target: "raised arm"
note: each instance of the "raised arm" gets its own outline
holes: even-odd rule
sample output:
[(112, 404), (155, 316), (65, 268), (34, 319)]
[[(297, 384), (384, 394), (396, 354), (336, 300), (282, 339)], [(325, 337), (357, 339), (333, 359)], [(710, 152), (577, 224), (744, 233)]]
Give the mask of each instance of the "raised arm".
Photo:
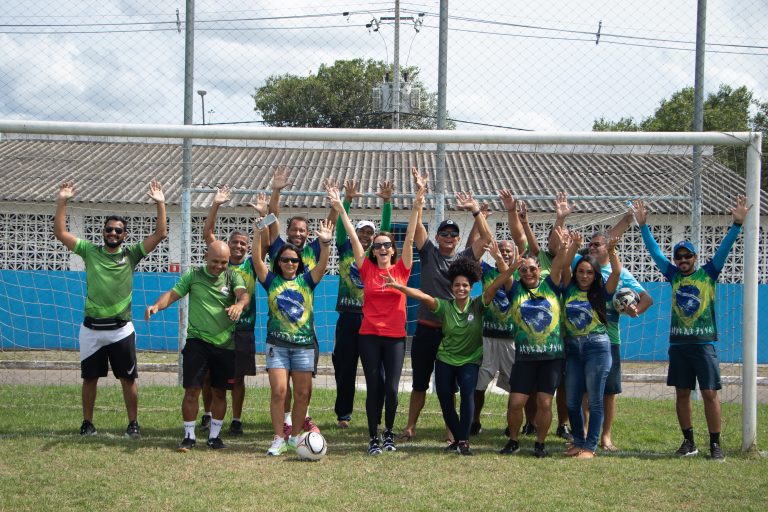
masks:
[[(414, 239), (417, 249), (420, 250), (428, 240), (428, 233), (421, 221), (420, 217), (414, 233)], [(412, 167), (412, 177), (413, 177), (417, 192), (422, 189), (426, 191), (427, 186), (429, 179), (429, 175), (427, 171), (422, 175), (416, 167)]]
[(182, 297), (172, 290), (169, 290), (161, 295), (155, 302), (154, 304), (146, 308), (144, 318), (146, 321), (150, 321), (151, 316), (167, 308)]
[(320, 224), (315, 234), (320, 244), (321, 249), (317, 264), (310, 272), (312, 279), (315, 283), (319, 283), (323, 277), (328, 264), (330, 253), (330, 247), (333, 240), (333, 223), (328, 219), (324, 219)]
[[(344, 211), (348, 213), (351, 207), (351, 204), (355, 197), (358, 197), (362, 195), (357, 191), (357, 182), (353, 180), (346, 180), (344, 183), (345, 198), (342, 204)], [(336, 222), (336, 246), (342, 245), (346, 241), (347, 233), (353, 231), (353, 227), (348, 230), (344, 226), (343, 220), (340, 214)], [(334, 208), (333, 201), (331, 202), (331, 207)], [(328, 191), (326, 186), (326, 192)]]
[(519, 268), (523, 261), (515, 247), (511, 264), (507, 267), (505, 263), (504, 269), (483, 291), (483, 302), (487, 305), (492, 301), (497, 291), (503, 286), (508, 289), (511, 287), (513, 273)]
[(511, 190), (505, 189), (499, 191), (499, 197), (507, 213), (508, 224), (511, 236), (519, 254), (524, 254), (526, 247), (526, 243), (524, 229), (518, 213), (518, 202), (513, 196)]
[(215, 241), (214, 228), (219, 207), (224, 204), (230, 201), (230, 189), (227, 185), (221, 188), (222, 189), (217, 188), (210, 208), (204, 224), (203, 232), (206, 245), (209, 245)]
[(608, 294), (613, 294), (616, 290), (620, 281), (622, 265), (616, 248), (620, 237), (613, 237), (608, 240), (607, 250), (611, 267), (611, 272), (605, 284), (605, 289)]
[[(477, 224), (473, 222), (473, 224), (467, 237), (465, 248), (469, 248), (473, 246), (474, 242), (479, 238), (479, 230)], [(490, 210), (489, 204), (484, 201), (479, 204), (481, 215), (485, 216), (486, 222), (492, 213)]]
[(485, 251), (485, 247), (493, 238), (490, 232), (490, 229), (484, 215), (483, 216), (478, 203), (473, 197), (471, 193), (456, 192), (456, 204), (459, 209), (470, 211), (474, 218), (474, 224), (477, 226), (478, 238), (473, 242), (472, 247), (475, 259), (480, 259)]
[(257, 217), (254, 222), (253, 233), (252, 256), (252, 261), (257, 279), (262, 283), (266, 281), (268, 274), (268, 268), (264, 260), (263, 254), (263, 243), (264, 239), (269, 237), (267, 228), (259, 229), (258, 224), (264, 217)]
[(630, 203), (629, 207), (626, 213), (621, 217), (617, 223), (608, 230), (606, 234), (608, 239), (615, 238), (620, 239), (629, 227), (634, 219), (634, 212), (632, 208)]
[[(331, 224), (332, 227), (336, 225), (338, 218), (339, 213), (330, 207), (328, 215), (326, 218)], [(340, 189), (338, 183), (330, 179), (325, 179), (323, 183), (324, 188), (331, 187), (335, 187), (336, 189)]]
[[(538, 255), (541, 250), (540, 246), (528, 220), (527, 204), (523, 201), (518, 201), (518, 216), (522, 225), (525, 236), (525, 242), (527, 242), (528, 251), (532, 254)], [(525, 252), (525, 247), (521, 253)]]
[[(365, 252), (360, 242), (356, 232), (346, 211), (346, 199), (343, 204), (340, 198), (338, 189), (331, 186), (326, 187), (327, 196), (331, 204), (331, 208), (337, 211), (339, 215), (339, 219), (337, 223), (337, 229), (342, 229), (349, 234), (349, 238), (356, 264), (358, 269), (362, 267), (365, 257)], [(347, 198), (349, 197), (347, 191)]]
[(737, 195), (736, 204), (731, 211), (733, 224), (719, 246), (712, 259), (712, 262), (718, 272), (722, 270), (733, 245), (737, 239), (742, 226), (746, 218), (747, 213), (752, 206), (746, 207), (746, 197), (743, 195)]
[(413, 262), (413, 250), (414, 238), (419, 226), (423, 226), (421, 223), (421, 214), (423, 207), (426, 188), (420, 188), (417, 193), (413, 203), (405, 238), (403, 244), (401, 259), (405, 268), (411, 269)]
[(70, 250), (74, 250), (77, 241), (77, 237), (68, 231), (66, 225), (66, 210), (68, 201), (75, 193), (74, 182), (68, 181), (61, 184), (57, 196), (57, 204), (56, 213), (54, 219), (54, 235), (60, 241)]
[(558, 244), (559, 238), (558, 236), (554, 235), (556, 228), (563, 228), (567, 217), (572, 211), (572, 207), (569, 205), (567, 195), (566, 193), (561, 191), (557, 193), (555, 201), (555, 208), (556, 216), (555, 223), (549, 237), (548, 244), (549, 251), (555, 253), (559, 252)]
[[(558, 286), (562, 286), (561, 282), (563, 277), (564, 266), (569, 266), (575, 252), (572, 245), (576, 245), (567, 230), (561, 227), (557, 227), (552, 230), (559, 248), (555, 257), (552, 262), (550, 277), (553, 283)], [(568, 258), (570, 255), (570, 261)]]
[(572, 273), (571, 262), (573, 262), (578, 251), (582, 245), (582, 236), (577, 232), (573, 232), (569, 233), (563, 229), (568, 237), (566, 242), (568, 246), (561, 246), (561, 250), (558, 252), (558, 256), (561, 252), (565, 252), (564, 262), (560, 270), (560, 283), (555, 283), (561, 285), (562, 288), (568, 287), (572, 279)]
[(420, 290), (403, 285), (396, 282), (388, 271), (385, 277), (385, 285), (399, 291), (408, 297), (417, 300), (431, 311), (435, 311), (437, 309), (438, 303), (436, 299)]
[[(290, 175), (290, 171), (286, 166), (280, 165), (275, 170), (271, 184), (271, 190), (272, 190), (268, 207), (269, 213), (272, 213), (279, 218), (280, 212), (280, 197), (282, 189), (291, 186)], [(276, 222), (269, 226), (269, 236), (267, 245), (271, 244), (279, 237), (279, 222)]]
[(167, 221), (165, 198), (161, 183), (156, 180), (151, 181), (147, 194), (156, 204), (157, 215), (155, 231), (144, 239), (142, 243), (145, 251), (147, 254), (151, 252), (168, 236)]
[(391, 199), (394, 192), (394, 183), (389, 181), (384, 181), (379, 184), (379, 191), (375, 194), (383, 200), (383, 201), (380, 231), (391, 231), (392, 206)]
[(633, 203), (634, 215), (640, 228), (643, 241), (653, 261), (661, 272), (666, 275), (671, 263), (662, 253), (647, 224), (647, 212), (643, 200), (638, 200)]

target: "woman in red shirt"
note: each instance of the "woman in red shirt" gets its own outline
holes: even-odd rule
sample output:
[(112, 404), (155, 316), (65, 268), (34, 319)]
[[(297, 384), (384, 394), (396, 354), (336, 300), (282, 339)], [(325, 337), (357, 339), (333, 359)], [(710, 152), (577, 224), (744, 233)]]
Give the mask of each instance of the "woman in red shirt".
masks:
[[(367, 389), (366, 408), (370, 438), (368, 452), (371, 456), (381, 454), (382, 450), (395, 451), (393, 427), (398, 401), (398, 391), (405, 351), (406, 297), (396, 290), (385, 286), (387, 274), (402, 285), (406, 285), (411, 271), (413, 256), (413, 241), (417, 222), (420, 222), (424, 199), (425, 188), (419, 189), (415, 197), (401, 255), (399, 259), (394, 236), (386, 231), (375, 234), (367, 257), (344, 208), (337, 189), (327, 188), (332, 208), (338, 212), (348, 234), (363, 286), (363, 318), (359, 333), (359, 352), (365, 376)], [(378, 436), (377, 426), (382, 416), (382, 405), (379, 398), (383, 393), (385, 411), (384, 420), (385, 430), (381, 441)], [(382, 365), (384, 370), (384, 379), (380, 378)]]

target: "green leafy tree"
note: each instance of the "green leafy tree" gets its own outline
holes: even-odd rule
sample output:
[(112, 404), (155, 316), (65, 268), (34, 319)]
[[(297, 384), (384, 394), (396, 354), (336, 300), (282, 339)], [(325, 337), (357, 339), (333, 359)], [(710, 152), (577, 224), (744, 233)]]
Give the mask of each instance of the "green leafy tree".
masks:
[[(345, 128), (387, 128), (391, 126), (391, 114), (374, 110), (371, 94), (372, 89), (382, 83), (387, 73), (392, 73), (392, 68), (382, 61), (355, 59), (337, 61), (330, 65), (321, 65), (317, 72), (304, 76), (288, 74), (269, 76), (262, 87), (257, 88), (254, 95), (255, 110), (260, 112), (266, 124), (273, 126)], [(436, 94), (428, 92), (419, 78), (419, 69), (413, 66), (402, 68), (403, 76), (407, 75), (413, 89), (419, 89), (422, 101), (422, 111), (409, 114), (400, 114), (400, 124), (401, 128), (420, 129), (434, 129), (436, 125)], [(455, 124), (449, 122), (449, 129), (455, 128)]]
[[(761, 102), (755, 99), (753, 94), (747, 87), (742, 86), (735, 89), (728, 85), (722, 83), (716, 92), (708, 94), (704, 102), (704, 131), (736, 132), (741, 131), (766, 131), (768, 127), (768, 102)], [(674, 92), (669, 99), (662, 99), (659, 106), (653, 114), (639, 121), (631, 117), (624, 117), (615, 122), (601, 118), (594, 121), (593, 131), (658, 131), (671, 132), (693, 130), (694, 90), (691, 86)], [(737, 152), (725, 151), (716, 154), (717, 160), (743, 175), (745, 171), (745, 153), (741, 151)], [(765, 150), (767, 142), (763, 139), (762, 185), (764, 189), (768, 184), (766, 177), (766, 168), (768, 161)]]

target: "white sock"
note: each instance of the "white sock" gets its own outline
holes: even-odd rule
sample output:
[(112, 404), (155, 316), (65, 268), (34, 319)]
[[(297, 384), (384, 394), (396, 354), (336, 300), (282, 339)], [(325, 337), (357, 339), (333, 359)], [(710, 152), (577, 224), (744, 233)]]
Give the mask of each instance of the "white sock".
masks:
[(309, 407), (308, 407), (305, 415), (305, 419), (310, 417), (309, 412)]
[(221, 420), (213, 419), (213, 417), (211, 421), (209, 439), (218, 438), (223, 424), (223, 419)]
[(205, 413), (204, 411), (204, 416), (212, 417), (212, 413), (210, 411), (206, 411)]
[(232, 422), (237, 421), (238, 421), (239, 423), (240, 419), (239, 417), (235, 418), (233, 416), (232, 421)]
[(287, 411), (284, 415), (284, 423), (286, 423), (288, 425), (292, 425), (291, 411)]
[(185, 439), (187, 437), (193, 440), (197, 439), (196, 438), (195, 433), (195, 427), (196, 423), (193, 419), (193, 421), (183, 421), (185, 435)]

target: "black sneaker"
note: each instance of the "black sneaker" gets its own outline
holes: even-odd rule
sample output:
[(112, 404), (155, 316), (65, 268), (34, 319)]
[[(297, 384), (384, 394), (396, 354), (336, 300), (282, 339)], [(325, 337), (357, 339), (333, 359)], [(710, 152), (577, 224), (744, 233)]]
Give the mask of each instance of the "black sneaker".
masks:
[(454, 452), (458, 450), (459, 444), (457, 441), (452, 441), (454, 442), (448, 443), (444, 449), (447, 452)]
[(566, 424), (562, 424), (557, 427), (556, 434), (559, 437), (569, 442), (573, 442), (574, 438), (568, 425)]
[(383, 438), (382, 436), (383, 444), (382, 442), (384, 451), (396, 451), (396, 447), (394, 437), (395, 437), (393, 431), (390, 429), (388, 429), (383, 432)]
[(527, 423), (523, 426), (522, 431), (522, 435), (529, 436), (533, 436), (537, 434), (536, 426), (531, 423)]
[(694, 456), (698, 454), (698, 450), (694, 442), (687, 439), (684, 439), (679, 449), (674, 453), (680, 457), (685, 457)]
[(464, 456), (470, 456), (474, 454), (471, 451), (470, 446), (468, 441), (460, 441), (459, 443), (458, 441), (458, 446), (457, 453)]
[(201, 418), (200, 426), (202, 430), (206, 431), (210, 429), (211, 415), (204, 414)]
[(712, 443), (710, 446), (711, 460), (719, 462), (724, 462), (725, 456), (723, 451), (719, 443)]
[(229, 430), (232, 435), (242, 435), (243, 433), (242, 422), (238, 420), (232, 420)]
[(139, 423), (135, 420), (130, 422), (129, 423), (127, 429), (124, 436), (133, 440), (137, 440), (141, 438)]
[(196, 444), (196, 440), (189, 437), (185, 437), (181, 443), (177, 446), (177, 451), (185, 453), (194, 448)]
[(516, 440), (509, 439), (505, 445), (499, 452), (500, 454), (505, 455), (512, 455), (517, 453), (520, 451), (519, 442)]
[(542, 443), (535, 443), (534, 448), (534, 456), (537, 458), (544, 458), (549, 456), (549, 454), (545, 447), (546, 446)]
[(215, 450), (222, 449), (226, 448), (226, 446), (223, 442), (220, 437), (215, 437), (217, 438), (208, 438), (207, 442), (207, 446), (210, 448)]
[(95, 435), (97, 432), (95, 427), (89, 420), (84, 420), (81, 426), (80, 431), (80, 436), (86, 436)]
[(482, 433), (482, 426), (480, 422), (473, 422), (471, 425), (470, 431), (470, 435), (477, 435), (481, 433)]
[(370, 440), (369, 444), (368, 453), (370, 455), (379, 455), (382, 453), (382, 449), (381, 449), (378, 437), (372, 437)]

